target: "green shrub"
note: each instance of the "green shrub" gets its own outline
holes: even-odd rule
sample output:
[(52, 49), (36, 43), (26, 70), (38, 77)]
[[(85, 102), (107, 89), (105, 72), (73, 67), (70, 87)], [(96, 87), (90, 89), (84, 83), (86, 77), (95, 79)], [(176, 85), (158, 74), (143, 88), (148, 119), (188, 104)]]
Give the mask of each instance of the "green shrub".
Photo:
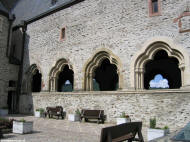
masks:
[(44, 113), (45, 110), (43, 108), (39, 108), (35, 110), (38, 111), (42, 114), (43, 113)]
[(122, 112), (120, 116), (120, 118), (126, 118), (126, 113), (124, 112)]
[(163, 130), (164, 129), (165, 130), (170, 128), (168, 126), (164, 126)]
[(9, 119), (0, 117), (0, 122), (9, 122)]
[(7, 105), (6, 107), (2, 107), (2, 109), (8, 109)]
[(27, 121), (23, 118), (18, 121), (20, 122), (25, 122)]
[(80, 115), (81, 115), (81, 113), (79, 109), (78, 108), (75, 112), (75, 114)]
[(150, 128), (154, 128), (152, 129), (156, 128), (156, 118), (151, 118), (150, 121)]

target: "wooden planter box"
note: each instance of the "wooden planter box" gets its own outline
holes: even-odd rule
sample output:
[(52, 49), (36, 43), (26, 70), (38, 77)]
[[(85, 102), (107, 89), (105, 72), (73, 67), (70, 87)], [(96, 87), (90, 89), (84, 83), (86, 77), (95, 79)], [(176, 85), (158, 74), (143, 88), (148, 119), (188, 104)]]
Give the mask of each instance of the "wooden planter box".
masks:
[(13, 133), (23, 134), (27, 133), (31, 133), (33, 130), (33, 122), (25, 122), (13, 121)]
[(0, 116), (7, 116), (8, 114), (8, 109), (0, 109)]
[(130, 122), (130, 118), (117, 118), (117, 125), (120, 125), (121, 124)]
[(162, 137), (169, 133), (169, 129), (161, 130), (163, 129), (153, 129), (149, 128), (147, 131), (147, 135), (148, 141), (161, 137)]
[(74, 114), (68, 114), (68, 120), (71, 121), (80, 121), (80, 115)]

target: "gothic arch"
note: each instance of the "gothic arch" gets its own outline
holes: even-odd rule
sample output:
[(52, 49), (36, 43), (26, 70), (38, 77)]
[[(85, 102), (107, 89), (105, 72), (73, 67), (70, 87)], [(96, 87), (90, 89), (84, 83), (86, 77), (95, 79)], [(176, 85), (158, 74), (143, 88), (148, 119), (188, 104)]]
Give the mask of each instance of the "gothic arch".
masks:
[(52, 91), (57, 91), (58, 83), (58, 79), (59, 73), (63, 70), (66, 65), (68, 65), (69, 69), (73, 71), (73, 67), (72, 66), (66, 59), (62, 58), (63, 59), (58, 60), (55, 65), (51, 70), (49, 74), (49, 90)]
[(27, 92), (32, 92), (32, 88), (33, 76), (37, 73), (41, 74), (41, 82), (39, 88), (40, 86), (40, 90), (41, 92), (41, 88), (42, 84), (41, 86), (42, 82), (42, 73), (40, 67), (35, 64), (32, 64), (29, 68), (26, 73), (27, 75), (27, 82), (26, 86), (23, 86), (23, 89), (24, 91), (27, 90)]
[(154, 56), (158, 51), (163, 50), (168, 53), (168, 57), (177, 59), (179, 63), (178, 64), (178, 68), (180, 69), (181, 73), (181, 87), (183, 87), (188, 84), (185, 82), (184, 75), (185, 74), (187, 73), (189, 69), (188, 67), (189, 61), (188, 56), (183, 49), (182, 49), (178, 46), (174, 45), (172, 41), (167, 38), (161, 37), (158, 38), (155, 38), (150, 41), (152, 42), (147, 42), (140, 52), (134, 57), (133, 61), (134, 61), (132, 65), (133, 65), (131, 73), (133, 74), (134, 80), (132, 79), (131, 85), (132, 84), (134, 84), (134, 88), (138, 90), (139, 89), (144, 89), (144, 76), (145, 66), (148, 61), (152, 60)]
[(121, 73), (122, 67), (120, 59), (113, 54), (110, 50), (106, 49), (102, 49), (98, 51), (97, 51), (92, 58), (89, 59), (84, 68), (84, 90), (88, 91), (92, 91), (93, 89), (93, 85), (92, 81), (95, 69), (99, 66), (100, 66), (103, 60), (108, 59), (110, 63), (115, 65), (117, 67), (117, 71), (119, 79), (119, 89), (123, 88), (122, 87), (122, 75)]

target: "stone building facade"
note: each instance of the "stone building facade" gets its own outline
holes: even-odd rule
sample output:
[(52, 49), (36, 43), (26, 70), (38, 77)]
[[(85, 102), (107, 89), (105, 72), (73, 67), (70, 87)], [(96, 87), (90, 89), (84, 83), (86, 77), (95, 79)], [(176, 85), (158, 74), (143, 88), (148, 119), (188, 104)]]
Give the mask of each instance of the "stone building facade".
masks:
[(1, 49), (0, 54), (0, 108), (4, 107), (8, 107), (10, 111), (14, 111), (13, 110), (15, 106), (16, 97), (15, 99), (17, 83), (18, 76), (19, 66), (10, 60), (13, 56), (11, 55), (10, 44), (11, 43), (10, 39), (12, 31), (11, 33), (11, 30), (12, 22), (14, 19), (12, 15), (9, 15), (8, 9), (7, 11), (0, 2), (0, 51)]
[[(147, 0), (117, 0), (82, 0), (74, 4), (68, 3), (54, 11), (54, 9), (32, 18), (26, 19), (26, 23), (27, 27), (25, 39), (22, 82), (22, 92), (19, 103), (21, 113), (32, 113), (35, 108), (62, 105), (67, 113), (73, 113), (77, 108), (81, 109), (85, 108), (94, 109), (104, 109), (108, 121), (113, 121), (124, 111), (131, 116), (133, 121), (141, 120), (145, 126), (149, 124), (149, 119), (153, 117), (158, 118), (158, 125), (162, 126), (167, 125), (173, 129), (181, 127), (189, 121), (190, 103), (189, 104), (190, 88), (190, 64), (189, 60), (190, 28), (189, 24), (190, 16), (189, 8), (190, 4), (188, 0), (159, 0), (155, 1)], [(149, 82), (158, 74), (160, 74), (169, 81), (169, 89), (163, 89), (151, 90)], [(67, 84), (71, 85), (72, 91), (68, 92), (64, 91)], [(19, 4), (12, 11), (17, 11)], [(98, 81), (99, 87), (95, 89)]]

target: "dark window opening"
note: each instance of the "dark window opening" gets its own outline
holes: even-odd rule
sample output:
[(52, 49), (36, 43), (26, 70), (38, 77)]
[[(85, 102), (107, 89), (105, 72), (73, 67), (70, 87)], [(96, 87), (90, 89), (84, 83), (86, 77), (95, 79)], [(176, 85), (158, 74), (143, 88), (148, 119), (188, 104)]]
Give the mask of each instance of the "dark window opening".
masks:
[(73, 82), (74, 76), (73, 76), (74, 74), (72, 70), (68, 68), (70, 67), (67, 65), (66, 65), (62, 71), (62, 73), (61, 71), (58, 77), (58, 90), (56, 91), (61, 92), (72, 92), (73, 90)]
[(8, 91), (7, 102), (7, 103), (9, 114), (11, 114), (15, 112), (16, 112), (16, 92), (14, 91)]
[(106, 59), (102, 61), (101, 66), (96, 69), (95, 72), (95, 76), (93, 80), (93, 88), (95, 89), (94, 91), (98, 90), (103, 91), (110, 91), (117, 90), (118, 88), (118, 79), (117, 68), (113, 63), (112, 65), (108, 59)]
[(145, 89), (149, 89), (151, 88), (150, 83), (151, 79), (152, 81), (156, 75), (160, 74), (165, 79), (167, 79), (168, 83), (168, 87), (165, 88), (173, 89), (180, 88), (181, 86), (181, 72), (178, 66), (178, 60), (175, 58), (169, 58), (167, 52), (163, 51), (165, 50), (160, 50), (155, 54), (154, 59), (146, 63), (148, 64), (145, 65), (144, 82), (144, 87)]
[(51, 4), (52, 6), (56, 4), (57, 2), (57, 0), (51, 0)]
[(16, 81), (10, 80), (9, 83), (9, 87), (16, 87)]
[(41, 84), (42, 80), (41, 82), (42, 78), (41, 72), (40, 74), (38, 69), (34, 75), (33, 74), (32, 85), (32, 92), (40, 92), (41, 90)]
[(62, 28), (61, 31), (61, 39), (64, 39), (65, 37), (65, 28)]
[(158, 6), (158, 0), (152, 0), (152, 13), (158, 13), (158, 9), (159, 11)]

